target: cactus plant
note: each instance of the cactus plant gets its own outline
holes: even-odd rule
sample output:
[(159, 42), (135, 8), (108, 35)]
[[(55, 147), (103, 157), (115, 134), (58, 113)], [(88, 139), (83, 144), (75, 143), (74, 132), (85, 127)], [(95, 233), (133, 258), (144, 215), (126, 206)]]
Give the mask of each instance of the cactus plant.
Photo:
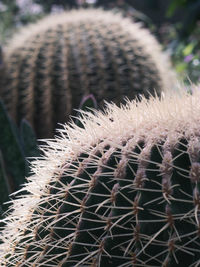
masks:
[(56, 15), (51, 15), (39, 22), (26, 28), (16, 35), (4, 49), (4, 78), (1, 85), (0, 93), (11, 115), (17, 122), (24, 117), (34, 126), (37, 136), (44, 138), (50, 137), (54, 130), (57, 122), (61, 123), (66, 122), (67, 116), (72, 114), (72, 109), (77, 109), (81, 98), (89, 94), (93, 94), (100, 105), (105, 100), (120, 103), (126, 95), (131, 99), (138, 94), (143, 94), (147, 96), (149, 92), (153, 94), (156, 89), (158, 94), (171, 86), (172, 76), (169, 69), (167, 58), (162, 54), (160, 46), (148, 30), (142, 29), (140, 25), (107, 11), (97, 10), (78, 10)]
[(44, 149), (45, 159), (36, 161), (33, 165), (34, 174), (30, 179), (24, 189), (28, 194), (13, 201), (13, 205), (9, 216), (2, 222), (7, 224), (1, 233), (0, 260), (1, 266), (57, 266), (64, 267), (73, 266), (154, 267), (158, 266), (167, 267), (189, 267), (200, 266), (200, 104), (200, 91), (195, 89), (192, 95), (186, 92), (172, 95), (167, 94), (160, 98), (141, 99), (141, 102), (133, 101), (120, 108), (115, 105), (109, 105), (105, 113), (99, 111), (95, 114), (89, 113), (82, 119), (83, 128), (76, 126), (67, 126), (61, 131), (62, 137), (49, 141)]

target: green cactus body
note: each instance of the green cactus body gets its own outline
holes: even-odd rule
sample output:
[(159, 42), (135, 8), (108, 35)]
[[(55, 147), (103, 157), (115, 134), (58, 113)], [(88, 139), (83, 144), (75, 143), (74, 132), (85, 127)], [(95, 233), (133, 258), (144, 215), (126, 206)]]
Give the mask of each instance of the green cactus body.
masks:
[(131, 99), (140, 93), (149, 96), (148, 92), (153, 93), (156, 89), (158, 96), (163, 91), (171, 87), (171, 83), (174, 78), (173, 75), (168, 74), (170, 69), (167, 58), (162, 54), (160, 46), (148, 30), (142, 29), (138, 23), (133, 23), (126, 19), (107, 11), (97, 10), (76, 10), (66, 13), (50, 16), (18, 33), (16, 36), (4, 50), (4, 78), (2, 82), (0, 93), (11, 115), (18, 121), (25, 117), (34, 127), (38, 137), (47, 137), (52, 134), (57, 122), (61, 123), (66, 121), (73, 108), (78, 108), (81, 98), (92, 93), (100, 104), (105, 100), (120, 103), (126, 95)]
[(189, 267), (200, 266), (200, 104), (200, 91), (195, 90), (192, 96), (184, 92), (172, 96), (166, 95), (160, 99), (154, 98), (147, 100), (143, 98), (141, 102), (133, 101), (120, 108), (115, 105), (109, 105), (106, 112), (89, 113), (81, 119), (84, 129), (77, 126), (66, 126), (61, 132), (62, 137), (48, 142), (43, 160), (37, 160), (33, 165), (33, 175), (24, 189), (28, 194), (13, 201), (10, 215), (3, 221), (6, 225), (2, 232), (1, 239), (3, 243), (0, 247), (0, 266), (38, 266), (76, 266), (151, 267), (161, 266), (166, 267)]

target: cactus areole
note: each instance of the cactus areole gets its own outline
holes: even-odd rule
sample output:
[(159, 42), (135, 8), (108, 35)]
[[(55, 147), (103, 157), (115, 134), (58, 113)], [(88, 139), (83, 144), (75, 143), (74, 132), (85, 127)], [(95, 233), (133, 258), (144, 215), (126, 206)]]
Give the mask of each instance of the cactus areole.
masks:
[(73, 266), (102, 266), (124, 267), (132, 266), (143, 267), (154, 266), (181, 267), (189, 267), (200, 266), (200, 104), (200, 91), (195, 90), (192, 96), (184, 92), (172, 96), (166, 95), (161, 98), (142, 99), (141, 103), (133, 100), (120, 108), (110, 104), (105, 112), (89, 113), (85, 117), (81, 118), (84, 130), (75, 125), (65, 126), (61, 133), (62, 137), (47, 142), (44, 159), (37, 159), (33, 165), (33, 175), (23, 190), (29, 193), (14, 199), (9, 216), (4, 220), (5, 226), (1, 233), (0, 258), (0, 266), (60, 266), (64, 267)]
[(53, 15), (47, 17), (33, 25), (29, 26), (16, 35), (4, 50), (4, 74), (1, 81), (0, 96), (4, 101), (11, 116), (18, 122), (24, 117), (33, 125), (38, 137), (47, 138), (52, 134), (58, 122), (63, 123), (67, 121), (68, 116), (72, 114), (72, 110), (78, 108), (82, 98), (92, 93), (100, 106), (104, 100), (120, 103), (126, 95), (130, 100), (140, 93), (148, 96), (149, 92), (153, 94), (157, 90), (157, 94), (171, 87), (172, 76), (166, 58), (161, 51), (161, 48), (149, 31), (144, 29), (137, 23), (133, 23), (127, 19), (107, 11), (91, 9), (93, 10), (76, 10), (61, 14)]

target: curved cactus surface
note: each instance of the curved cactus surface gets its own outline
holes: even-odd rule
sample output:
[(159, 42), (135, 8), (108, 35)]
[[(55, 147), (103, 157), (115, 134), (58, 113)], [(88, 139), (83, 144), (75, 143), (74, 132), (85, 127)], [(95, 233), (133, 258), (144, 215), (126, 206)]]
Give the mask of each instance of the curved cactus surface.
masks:
[(160, 46), (148, 30), (142, 29), (138, 23), (134, 23), (110, 12), (99, 10), (78, 10), (47, 17), (34, 25), (29, 26), (16, 35), (16, 36), (4, 50), (4, 73), (0, 93), (11, 115), (18, 123), (24, 116), (34, 127), (38, 137), (49, 137), (58, 123), (66, 122), (73, 109), (77, 109), (82, 98), (92, 93), (100, 104), (105, 100), (120, 103), (126, 95), (131, 99), (136, 95), (141, 94), (148, 96), (148, 92), (153, 93), (155, 89), (158, 95), (164, 90), (171, 87), (172, 76), (170, 72), (166, 57), (162, 54)]
[(192, 95), (184, 93), (171, 96), (167, 95), (160, 100), (156, 97), (149, 100), (143, 99), (140, 103), (132, 102), (120, 108), (114, 105), (109, 105), (105, 114), (100, 112), (96, 114), (88, 113), (86, 117), (81, 119), (85, 129), (68, 126), (61, 132), (62, 137), (48, 143), (44, 151), (46, 157), (42, 160), (37, 160), (33, 165), (34, 175), (29, 178), (29, 182), (24, 189), (28, 194), (15, 200), (11, 209), (11, 214), (3, 221), (6, 225), (2, 232), (1, 239), (3, 243), (0, 247), (0, 260), (1, 266), (78, 266), (153, 267), (158, 266), (179, 267), (189, 267), (200, 266), (200, 104), (200, 91), (195, 91)]

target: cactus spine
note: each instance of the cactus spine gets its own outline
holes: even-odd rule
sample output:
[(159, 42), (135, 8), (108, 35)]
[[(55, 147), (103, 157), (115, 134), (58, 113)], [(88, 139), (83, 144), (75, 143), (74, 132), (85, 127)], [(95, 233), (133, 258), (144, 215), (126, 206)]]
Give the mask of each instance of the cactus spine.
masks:
[(10, 41), (10, 45), (4, 49), (5, 53), (4, 79), (2, 83), (0, 94), (4, 100), (11, 115), (18, 122), (23, 116), (33, 125), (39, 137), (48, 137), (54, 130), (57, 122), (61, 123), (66, 121), (68, 115), (72, 114), (72, 108), (78, 108), (81, 98), (92, 93), (100, 104), (104, 99), (120, 103), (126, 95), (131, 99), (139, 93), (148, 95), (147, 90), (153, 94), (156, 89), (158, 94), (170, 86), (172, 78), (168, 73), (169, 68), (158, 44), (154, 38), (147, 30), (143, 29), (139, 25), (112, 13), (100, 10), (79, 10), (48, 17), (37, 23), (25, 29)]
[(1, 238), (3, 243), (0, 247), (0, 260), (1, 266), (59, 266), (65, 267), (74, 266), (153, 267), (158, 266), (167, 267), (187, 267), (200, 266), (200, 104), (200, 91), (195, 91), (192, 96), (183, 92), (182, 95), (165, 96), (160, 98), (143, 99), (140, 103), (132, 102), (121, 108), (110, 104), (105, 114), (99, 112), (95, 114), (88, 113), (86, 117), (81, 119), (84, 128), (66, 126), (61, 132), (62, 138), (49, 142), (45, 149), (45, 159), (36, 161), (33, 167), (34, 174), (24, 189), (30, 193), (14, 201), (10, 214), (4, 221), (7, 225), (3, 231)]

